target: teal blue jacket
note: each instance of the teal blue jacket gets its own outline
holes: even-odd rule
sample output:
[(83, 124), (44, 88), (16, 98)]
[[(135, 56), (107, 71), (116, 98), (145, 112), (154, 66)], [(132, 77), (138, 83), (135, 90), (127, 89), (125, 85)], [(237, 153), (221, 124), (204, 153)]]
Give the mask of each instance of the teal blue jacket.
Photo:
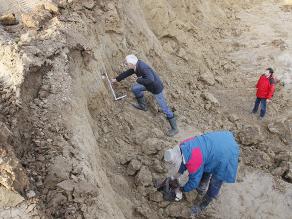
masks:
[(236, 180), (237, 171), (238, 167), (238, 160), (240, 152), (239, 147), (234, 138), (232, 133), (228, 131), (216, 131), (212, 132), (206, 133), (200, 136), (196, 136), (186, 140), (181, 143), (180, 147), (185, 160), (185, 163), (182, 162), (179, 171), (182, 175), (185, 170), (188, 170), (189, 174), (189, 178), (188, 182), (184, 185), (183, 190), (184, 192), (188, 192), (198, 187), (201, 179), (204, 172), (211, 173), (213, 177), (228, 183), (234, 183)]

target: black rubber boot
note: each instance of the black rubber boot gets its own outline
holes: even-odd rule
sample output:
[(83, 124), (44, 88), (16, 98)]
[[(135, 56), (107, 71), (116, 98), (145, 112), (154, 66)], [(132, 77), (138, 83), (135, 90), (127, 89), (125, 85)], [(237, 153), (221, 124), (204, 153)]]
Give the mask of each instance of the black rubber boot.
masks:
[(167, 118), (167, 120), (168, 120), (171, 127), (170, 131), (169, 129), (168, 132), (166, 133), (167, 135), (167, 136), (171, 137), (175, 135), (179, 132), (177, 126), (176, 122), (176, 118), (174, 117), (172, 118)]
[(144, 97), (136, 97), (137, 103), (138, 104), (131, 104), (136, 108), (140, 110), (145, 111), (146, 111), (148, 110), (145, 99)]
[(205, 208), (206, 210), (206, 208), (210, 203), (213, 199), (214, 198), (209, 197), (206, 193), (205, 195), (202, 199), (202, 200), (199, 205), (196, 205), (191, 208), (191, 216), (192, 218), (198, 216)]

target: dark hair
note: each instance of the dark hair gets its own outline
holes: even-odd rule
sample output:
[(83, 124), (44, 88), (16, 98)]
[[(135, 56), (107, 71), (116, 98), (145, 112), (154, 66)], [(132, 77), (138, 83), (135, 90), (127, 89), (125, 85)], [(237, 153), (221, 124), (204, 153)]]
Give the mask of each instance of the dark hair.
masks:
[(265, 70), (269, 71), (269, 73), (273, 74), (274, 72), (274, 70), (270, 67)]

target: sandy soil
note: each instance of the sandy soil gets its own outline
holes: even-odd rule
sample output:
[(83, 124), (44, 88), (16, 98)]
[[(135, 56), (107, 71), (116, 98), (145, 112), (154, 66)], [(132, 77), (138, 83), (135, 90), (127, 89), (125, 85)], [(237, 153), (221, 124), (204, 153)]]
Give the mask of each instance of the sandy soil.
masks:
[(40, 4), (45, 1), (39, 0), (8, 0), (10, 1), (5, 0), (1, 0), (0, 3), (0, 13), (11, 13), (28, 12), (32, 10), (35, 6), (40, 5)]
[[(208, 130), (228, 129), (234, 132), (241, 146), (241, 158), (238, 183), (224, 186), (221, 195), (200, 218), (288, 218), (291, 214), (292, 195), (291, 176), (292, 170), (291, 141), (291, 43), (290, 31), (292, 15), (290, 5), (283, 5), (283, 1), (267, 1), (253, 0), (236, 2), (232, 1), (183, 1), (149, 0), (134, 2), (95, 0), (75, 1), (59, 1), (46, 7), (33, 10), (16, 26), (0, 27), (0, 66), (3, 71), (0, 78), (1, 103), (0, 152), (1, 157), (0, 192), (1, 197), (7, 197), (0, 202), (0, 218), (188, 218), (189, 210), (196, 196), (196, 192), (188, 193), (182, 202), (176, 203), (165, 202), (152, 185), (152, 179), (164, 177), (166, 173), (162, 159), (165, 149), (173, 146), (183, 139)], [(146, 95), (150, 110), (146, 112), (137, 111), (129, 104), (134, 101), (130, 89), (134, 77), (114, 87), (118, 94), (128, 94), (126, 99), (114, 101), (104, 76), (105, 71), (111, 78), (124, 69), (121, 62), (127, 53), (134, 53), (154, 67), (164, 80), (167, 99), (177, 115), (181, 132), (174, 138), (169, 138), (164, 134), (169, 125), (149, 94)], [(269, 106), (266, 120), (260, 122), (249, 113), (254, 101), (254, 83), (267, 66), (273, 66), (280, 81), (273, 101)], [(0, 11), (6, 10), (18, 1), (0, 1)]]

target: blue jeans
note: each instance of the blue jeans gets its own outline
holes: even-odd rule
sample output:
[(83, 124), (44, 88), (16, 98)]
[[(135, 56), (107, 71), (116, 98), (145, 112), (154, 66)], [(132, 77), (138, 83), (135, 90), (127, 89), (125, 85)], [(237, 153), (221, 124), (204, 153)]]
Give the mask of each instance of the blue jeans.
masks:
[[(168, 119), (169, 118), (173, 118), (174, 116), (173, 112), (171, 110), (168, 106), (164, 96), (163, 91), (161, 93), (154, 95), (155, 98), (159, 106), (162, 110)], [(136, 98), (139, 98), (144, 96), (144, 91), (146, 91), (146, 89), (143, 85), (136, 83), (132, 86), (132, 91)]]
[(264, 117), (266, 112), (266, 99), (264, 98), (256, 98), (255, 104), (253, 109), (252, 112), (255, 113), (258, 111), (259, 104), (261, 103), (261, 106), (260, 117)]
[(215, 177), (210, 173), (208, 173), (204, 172), (201, 180), (200, 184), (207, 184), (210, 179), (210, 181), (209, 186), (206, 194), (212, 199), (217, 197), (220, 191), (221, 187), (223, 183), (223, 181), (218, 179)]

